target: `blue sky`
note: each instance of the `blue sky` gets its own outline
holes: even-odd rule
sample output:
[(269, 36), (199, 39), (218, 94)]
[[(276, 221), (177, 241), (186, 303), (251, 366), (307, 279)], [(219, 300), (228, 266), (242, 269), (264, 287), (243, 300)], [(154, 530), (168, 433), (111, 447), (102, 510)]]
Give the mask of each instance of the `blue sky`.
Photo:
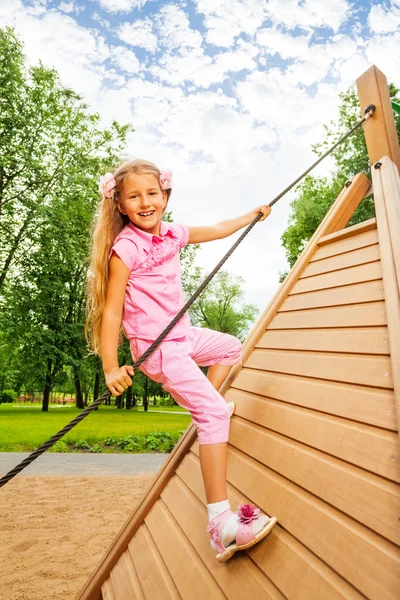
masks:
[[(312, 144), (321, 140), (324, 125), (336, 118), (339, 94), (374, 63), (400, 88), (398, 61), (400, 46), (400, 0), (374, 1), (322, 0), (159, 0), (10, 0), (0, 6), (0, 26), (14, 25), (23, 40), (28, 64), (36, 64), (39, 60), (57, 69), (63, 82), (82, 95), (91, 110), (99, 112), (106, 126), (112, 119), (132, 123), (135, 129), (128, 146), (128, 156), (148, 158), (160, 166), (174, 170), (174, 188), (170, 203), (175, 220), (192, 225), (210, 224), (236, 216), (268, 202), (313, 162)], [(245, 278), (246, 299), (263, 309), (277, 288), (279, 272), (287, 267), (279, 239), (288, 224), (290, 194), (274, 207), (271, 217), (257, 226), (225, 265), (228, 270)], [(238, 233), (230, 238), (203, 245), (198, 257), (198, 263), (210, 271), (236, 238)], [(315, 173), (328, 175), (332, 164), (327, 160)]]

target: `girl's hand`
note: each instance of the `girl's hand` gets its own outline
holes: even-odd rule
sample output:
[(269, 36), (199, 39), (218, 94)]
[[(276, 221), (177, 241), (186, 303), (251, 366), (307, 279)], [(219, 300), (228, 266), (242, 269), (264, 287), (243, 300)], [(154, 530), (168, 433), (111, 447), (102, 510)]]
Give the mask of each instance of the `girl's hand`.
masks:
[(108, 371), (104, 372), (106, 384), (112, 395), (117, 396), (121, 395), (132, 383), (131, 375), (133, 378), (134, 371), (133, 367), (129, 365), (125, 365), (121, 367), (115, 367)]
[(271, 211), (271, 207), (267, 205), (263, 205), (256, 208), (252, 211), (251, 212), (252, 217), (251, 221), (253, 221), (256, 216), (261, 212), (263, 213), (263, 218), (262, 216), (259, 220), (260, 222), (264, 220), (270, 215)]

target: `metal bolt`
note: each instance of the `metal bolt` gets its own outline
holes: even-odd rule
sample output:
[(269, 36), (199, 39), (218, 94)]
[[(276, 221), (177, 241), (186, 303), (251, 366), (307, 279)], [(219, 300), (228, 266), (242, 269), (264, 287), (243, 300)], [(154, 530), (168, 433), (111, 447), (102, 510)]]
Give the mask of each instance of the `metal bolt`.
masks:
[(384, 376), (387, 377), (388, 375), (388, 373), (385, 373)]
[(385, 314), (386, 311), (384, 311), (386, 310), (382, 311), (381, 315), (382, 313), (382, 315)]
[(392, 460), (396, 460), (396, 456), (393, 455), (391, 458)]
[(388, 412), (387, 410), (387, 414), (390, 415), (391, 413), (390, 409)]
[(382, 165), (382, 163), (380, 162), (376, 162), (378, 163), (375, 163), (374, 167), (375, 169), (379, 169)]
[(385, 338), (384, 343), (387, 343), (387, 339), (386, 340)]

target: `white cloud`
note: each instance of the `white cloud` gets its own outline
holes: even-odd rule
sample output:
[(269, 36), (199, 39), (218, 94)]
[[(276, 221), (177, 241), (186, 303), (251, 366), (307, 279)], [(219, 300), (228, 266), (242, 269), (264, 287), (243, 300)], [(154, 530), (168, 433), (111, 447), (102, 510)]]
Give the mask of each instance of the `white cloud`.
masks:
[(127, 13), (135, 9), (140, 9), (146, 4), (147, 0), (97, 0), (100, 6), (105, 10), (109, 12), (118, 12)]
[(110, 48), (111, 55), (111, 59), (114, 64), (122, 70), (129, 73), (135, 73), (139, 71), (140, 65), (139, 61), (133, 51), (130, 50), (122, 46), (114, 46)]
[(327, 27), (336, 32), (341, 25), (346, 21), (351, 12), (351, 4), (346, 0), (319, 0), (269, 0), (267, 7), (267, 16), (275, 24), (282, 24), (291, 30), (300, 27), (309, 30), (315, 27)]
[(169, 51), (181, 52), (186, 49), (197, 48), (201, 47), (202, 43), (202, 36), (200, 32), (191, 28), (189, 20), (187, 15), (183, 9), (176, 5), (169, 4), (161, 8), (156, 18), (157, 24), (157, 29), (161, 44)]
[(375, 64), (386, 76), (387, 80), (400, 87), (399, 53), (400, 45), (400, 30), (392, 34), (382, 35), (381, 36), (377, 35), (368, 40), (365, 49), (365, 54), (370, 64)]
[(75, 6), (73, 2), (62, 2), (57, 8), (62, 11), (68, 13), (73, 13), (75, 10)]
[(134, 47), (141, 47), (153, 53), (157, 48), (157, 37), (153, 32), (152, 27), (152, 23), (148, 17), (144, 19), (138, 19), (132, 24), (127, 22), (122, 24), (117, 30), (117, 34), (122, 41)]
[(195, 0), (198, 12), (204, 15), (204, 24), (207, 29), (206, 39), (208, 43), (218, 46), (231, 47), (235, 38), (243, 32), (248, 35), (253, 36), (257, 30), (262, 24), (265, 18), (267, 4), (266, 0)]
[(400, 6), (391, 5), (390, 7), (378, 4), (372, 6), (368, 18), (368, 23), (371, 30), (375, 33), (379, 33), (383, 34), (391, 32), (398, 31), (400, 27)]
[(267, 54), (279, 54), (283, 59), (294, 58), (303, 58), (309, 56), (309, 42), (311, 35), (293, 35), (289, 33), (284, 33), (278, 30), (274, 27), (270, 27), (260, 29), (256, 38), (257, 42)]

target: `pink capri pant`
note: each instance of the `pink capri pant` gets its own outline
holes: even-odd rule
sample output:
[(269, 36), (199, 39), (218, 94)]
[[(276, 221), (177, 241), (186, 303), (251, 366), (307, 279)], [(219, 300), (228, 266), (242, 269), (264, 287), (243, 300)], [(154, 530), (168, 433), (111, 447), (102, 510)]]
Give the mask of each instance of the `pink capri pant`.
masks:
[[(210, 329), (191, 326), (187, 336), (176, 340), (164, 340), (138, 368), (152, 379), (162, 384), (163, 388), (170, 393), (177, 403), (189, 411), (196, 427), (200, 444), (210, 444), (228, 441), (229, 434), (230, 420), (226, 402), (217, 390), (213, 386), (198, 366), (209, 366), (214, 364), (233, 365), (242, 362), (242, 352), (240, 340), (229, 334), (218, 332)], [(133, 360), (137, 360), (153, 342), (133, 337), (130, 341), (130, 347)]]

